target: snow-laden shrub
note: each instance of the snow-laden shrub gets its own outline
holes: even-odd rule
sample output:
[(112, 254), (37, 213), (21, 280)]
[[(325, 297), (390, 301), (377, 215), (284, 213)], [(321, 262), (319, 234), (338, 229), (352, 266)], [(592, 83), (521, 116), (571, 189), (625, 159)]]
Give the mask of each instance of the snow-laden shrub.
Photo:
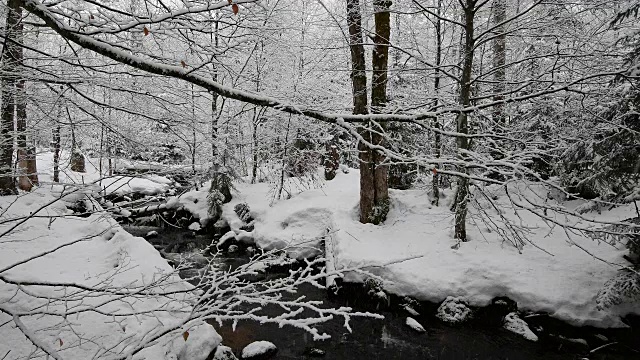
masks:
[(640, 275), (636, 272), (626, 269), (621, 271), (613, 278), (606, 282), (603, 288), (598, 293), (596, 298), (597, 308), (601, 310), (624, 303), (640, 301)]
[(640, 159), (638, 155), (640, 151), (640, 114), (637, 110), (640, 106), (640, 91), (618, 89), (619, 100), (609, 105), (600, 116), (605, 121), (594, 121), (589, 128), (590, 134), (581, 137), (569, 145), (561, 156), (558, 171), (563, 184), (568, 187), (570, 191), (577, 193), (582, 197), (614, 202), (628, 202), (632, 200), (628, 195), (636, 192), (640, 182)]

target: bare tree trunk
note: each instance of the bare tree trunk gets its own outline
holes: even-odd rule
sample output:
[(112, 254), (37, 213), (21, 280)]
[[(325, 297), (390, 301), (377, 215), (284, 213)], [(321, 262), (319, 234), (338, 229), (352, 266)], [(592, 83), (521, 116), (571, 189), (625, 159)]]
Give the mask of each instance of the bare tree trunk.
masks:
[[(436, 98), (434, 102), (434, 106), (436, 110), (439, 105), (439, 97), (441, 76), (439, 66), (441, 65), (442, 49), (442, 37), (441, 20), (437, 17), (435, 20), (436, 46), (435, 62), (434, 93)], [(441, 157), (441, 135), (438, 131), (441, 127), (439, 118), (437, 117), (433, 118), (434, 135), (434, 151), (436, 159)], [(438, 207), (439, 203), (440, 194), (439, 189), (439, 177), (441, 177), (434, 166), (432, 182), (433, 204)], [(438, 0), (436, 11), (438, 17), (441, 15), (442, 0)]]
[[(30, 191), (34, 185), (38, 185), (37, 169), (35, 161), (35, 151), (27, 146), (27, 112), (26, 81), (21, 75), (23, 63), (23, 50), (21, 46), (16, 45), (12, 52), (14, 56), (16, 67), (15, 71), (17, 76), (16, 83), (15, 102), (17, 139), (16, 140), (17, 149), (16, 153), (17, 159), (18, 188), (25, 191)], [(22, 43), (23, 39), (23, 25), (20, 21), (14, 28), (15, 39), (18, 43)], [(18, 18), (22, 18), (22, 8), (18, 8), (13, 10)]]
[(16, 53), (20, 47), (17, 44), (17, 30), (21, 17), (21, 9), (17, 1), (13, 0), (8, 0), (7, 4), (8, 8), (5, 31), (5, 39), (2, 54), (1, 75), (2, 73), (1, 94), (2, 103), (0, 111), (0, 195), (16, 194), (15, 180), (13, 173), (13, 143), (14, 119), (16, 84), (16, 80), (18, 72), (18, 59)]
[(68, 106), (66, 109), (67, 115), (70, 123), (72, 139), (71, 150), (70, 165), (70, 169), (73, 171), (82, 173), (86, 172), (85, 165), (85, 159), (83, 155), (79, 145), (76, 140), (75, 131), (75, 126), (73, 122), (73, 119), (69, 111)]
[[(211, 139), (212, 161), (212, 170), (214, 173), (219, 171), (218, 146), (217, 147), (218, 135), (218, 119), (219, 119), (217, 102), (218, 94), (212, 92), (211, 113), (212, 111), (211, 128)], [(219, 29), (219, 24), (217, 12), (216, 12), (213, 24), (214, 30), (212, 34), (212, 42), (216, 49), (219, 47), (219, 39), (218, 35)], [(218, 81), (218, 70), (216, 62), (212, 62), (213, 69), (212, 74), (212, 80), (216, 82)]]
[[(367, 84), (364, 47), (363, 45), (362, 24), (360, 5), (358, 0), (346, 0), (346, 6), (348, 27), (352, 70), (351, 75), (352, 84), (353, 110), (353, 114), (368, 114)], [(371, 167), (373, 161), (370, 149), (363, 143), (359, 141), (358, 145), (360, 165), (360, 222), (365, 223), (370, 222), (369, 217), (373, 212), (375, 201), (374, 173)], [(370, 132), (365, 129), (359, 132), (367, 141), (371, 141)]]
[(252, 133), (253, 148), (252, 151), (252, 176), (251, 183), (254, 184), (256, 183), (257, 174), (258, 170), (258, 153), (259, 145), (258, 138), (257, 134), (259, 126), (259, 113), (255, 107), (253, 113), (253, 119), (252, 126), (253, 124)]
[[(493, 6), (493, 19), (496, 36), (493, 42), (493, 50), (494, 92), (493, 101), (500, 101), (504, 99), (505, 86), (506, 78), (505, 66), (506, 60), (506, 36), (504, 26), (500, 24), (506, 20), (506, 0), (495, 0)], [(504, 113), (504, 104), (499, 104), (493, 107), (492, 117), (495, 122), (501, 124), (506, 123), (506, 117)]]
[(54, 148), (53, 161), (53, 182), (59, 182), (59, 171), (61, 143), (61, 135), (60, 137), (61, 129), (58, 122), (53, 129), (53, 144)]
[[(372, 66), (373, 67), (371, 104), (374, 113), (380, 113), (386, 106), (387, 102), (388, 54), (390, 38), (390, 14), (391, 0), (374, 0), (375, 22), (375, 26), (374, 47), (372, 57)], [(378, 223), (385, 220), (389, 205), (388, 194), (388, 166), (382, 164), (386, 158), (382, 152), (369, 149), (372, 153), (372, 165), (374, 173), (374, 182), (375, 204), (377, 210), (374, 216), (373, 223)], [(380, 145), (384, 145), (384, 138), (379, 132), (371, 133), (371, 139), (373, 144)]]
[[(463, 8), (464, 12), (465, 35), (464, 48), (464, 57), (460, 89), (460, 103), (462, 108), (470, 106), (471, 88), (471, 79), (473, 63), (474, 47), (474, 21), (476, 0), (467, 0)], [(467, 241), (466, 226), (466, 219), (469, 196), (469, 179), (464, 176), (460, 176), (457, 181), (458, 187), (455, 202), (456, 206), (455, 211), (455, 230), (454, 238), (464, 242)], [(458, 158), (463, 161), (468, 161), (469, 139), (464, 136), (457, 136)], [(456, 122), (457, 132), (464, 135), (469, 133), (468, 115), (464, 112), (460, 112), (457, 117)], [(468, 174), (467, 166), (463, 165), (459, 167), (459, 172), (464, 175)]]
[(196, 126), (195, 101), (195, 97), (194, 86), (195, 85), (191, 84), (191, 97), (192, 105), (191, 103), (192, 121), (192, 133), (191, 154), (191, 165), (194, 178), (194, 184), (197, 191), (198, 187), (198, 181), (196, 178), (197, 173), (195, 164), (196, 162), (196, 147), (197, 143), (196, 132)]

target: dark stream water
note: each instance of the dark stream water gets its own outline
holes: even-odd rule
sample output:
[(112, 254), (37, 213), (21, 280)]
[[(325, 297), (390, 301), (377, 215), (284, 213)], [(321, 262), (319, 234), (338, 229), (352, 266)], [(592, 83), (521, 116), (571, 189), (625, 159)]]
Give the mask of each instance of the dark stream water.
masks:
[[(571, 346), (571, 342), (560, 342), (542, 338), (537, 342), (531, 342), (498, 326), (486, 324), (477, 321), (461, 326), (450, 326), (437, 320), (433, 315), (435, 311), (432, 307), (421, 316), (413, 316), (426, 328), (426, 333), (419, 333), (405, 325), (406, 317), (411, 315), (399, 308), (376, 309), (376, 304), (358, 285), (346, 285), (337, 296), (328, 296), (327, 292), (309, 285), (299, 287), (299, 294), (286, 294), (287, 298), (296, 298), (303, 294), (310, 299), (323, 301), (326, 307), (350, 306), (355, 311), (365, 311), (376, 312), (384, 316), (384, 320), (365, 318), (352, 318), (351, 325), (353, 332), (349, 333), (343, 326), (343, 319), (335, 319), (317, 327), (332, 336), (330, 340), (314, 341), (311, 335), (300, 329), (289, 327), (281, 328), (273, 324), (262, 324), (247, 321), (239, 322), (234, 332), (229, 322), (220, 326), (216, 323), (211, 323), (223, 338), (223, 344), (231, 347), (238, 357), (244, 347), (253, 341), (264, 340), (272, 342), (279, 348), (274, 359), (314, 359), (319, 357), (310, 354), (312, 349), (322, 350), (325, 359), (361, 359), (365, 360), (384, 359), (640, 359), (640, 354), (631, 347), (640, 347), (640, 336), (633, 341), (634, 334), (625, 332), (622, 336), (626, 339), (626, 345), (613, 345), (589, 354), (589, 348), (593, 349), (601, 344), (591, 344), (587, 347), (581, 346)], [(184, 236), (188, 232), (157, 230), (161, 235), (152, 242), (169, 242), (177, 237)], [(220, 259), (225, 266), (234, 267), (249, 260), (247, 255), (230, 255)], [(149, 228), (126, 227), (128, 231), (139, 236), (144, 235)], [(264, 311), (274, 317), (281, 313), (278, 308), (268, 308)], [(267, 277), (278, 276), (278, 273), (268, 273)]]

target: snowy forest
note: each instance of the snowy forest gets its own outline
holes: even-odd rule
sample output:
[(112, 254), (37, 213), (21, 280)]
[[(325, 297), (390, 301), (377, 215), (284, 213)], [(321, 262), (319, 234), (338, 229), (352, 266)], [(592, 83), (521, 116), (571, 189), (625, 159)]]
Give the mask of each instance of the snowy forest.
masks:
[(640, 359), (640, 2), (626, 0), (3, 0), (0, 5), (0, 359), (171, 359), (176, 360), (303, 359)]

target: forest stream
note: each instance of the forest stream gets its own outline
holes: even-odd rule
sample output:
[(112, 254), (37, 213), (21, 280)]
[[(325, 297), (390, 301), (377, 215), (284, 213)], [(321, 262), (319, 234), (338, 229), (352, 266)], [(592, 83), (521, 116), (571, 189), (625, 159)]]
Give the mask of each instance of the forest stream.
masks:
[[(605, 330), (590, 328), (576, 328), (564, 325), (564, 335), (544, 337), (537, 342), (527, 340), (494, 324), (490, 325), (481, 319), (459, 326), (451, 326), (437, 320), (434, 315), (437, 304), (421, 304), (420, 309), (424, 313), (413, 317), (425, 327), (426, 333), (420, 333), (405, 325), (407, 312), (397, 306), (381, 306), (369, 297), (361, 285), (343, 284), (338, 294), (330, 296), (327, 291), (306, 284), (299, 288), (297, 294), (286, 294), (291, 299), (304, 295), (310, 299), (323, 301), (326, 307), (350, 306), (355, 311), (375, 312), (384, 316), (384, 320), (355, 317), (351, 319), (352, 334), (343, 327), (343, 318), (337, 318), (319, 326), (320, 333), (325, 332), (331, 335), (330, 339), (323, 341), (314, 341), (311, 335), (300, 329), (291, 327), (280, 328), (274, 324), (262, 324), (241, 320), (233, 332), (230, 322), (222, 325), (211, 322), (223, 339), (223, 344), (231, 347), (238, 357), (244, 346), (252, 342), (262, 340), (270, 341), (279, 348), (273, 359), (309, 359), (314, 358), (343, 359), (514, 359), (629, 359), (638, 357), (637, 330)], [(192, 232), (186, 230), (131, 226), (125, 226), (126, 230), (137, 236), (143, 236), (153, 229), (159, 234), (149, 241), (153, 244), (166, 244), (194, 237)], [(249, 261), (249, 256), (243, 251), (233, 254), (227, 254), (218, 258), (222, 265), (233, 268)], [(283, 276), (282, 270), (268, 271), (264, 277)], [(265, 311), (274, 316), (281, 314), (277, 308), (270, 308)], [(594, 339), (606, 339), (600, 344), (594, 343)], [(203, 241), (208, 241), (205, 236), (197, 235)]]

